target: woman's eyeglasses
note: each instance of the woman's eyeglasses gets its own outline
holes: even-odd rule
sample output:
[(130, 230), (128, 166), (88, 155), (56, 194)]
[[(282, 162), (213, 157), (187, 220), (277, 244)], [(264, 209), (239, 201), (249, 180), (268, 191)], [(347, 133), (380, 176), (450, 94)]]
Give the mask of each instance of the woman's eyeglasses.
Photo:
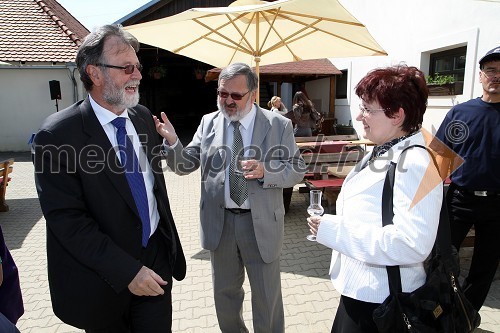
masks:
[(124, 70), (125, 74), (131, 74), (133, 73), (135, 68), (137, 68), (139, 72), (141, 72), (143, 68), (143, 65), (141, 64), (132, 65), (132, 64), (124, 66), (118, 66), (101, 63), (97, 63), (96, 66), (104, 67), (109, 68), (121, 69)]
[(377, 112), (384, 111), (386, 111), (386, 109), (369, 109), (365, 108), (362, 104), (359, 104), (359, 108), (361, 112), (363, 117), (367, 117)]
[(240, 100), (246, 95), (250, 92), (250, 90), (243, 94), (235, 93), (230, 93), (218, 90), (217, 89), (217, 94), (222, 98), (228, 98), (230, 95), (232, 100), (238, 101)]

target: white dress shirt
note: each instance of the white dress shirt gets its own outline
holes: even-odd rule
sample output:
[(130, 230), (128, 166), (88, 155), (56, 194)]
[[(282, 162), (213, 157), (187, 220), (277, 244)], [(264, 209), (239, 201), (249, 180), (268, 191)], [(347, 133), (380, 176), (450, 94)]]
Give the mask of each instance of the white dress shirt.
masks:
[[(128, 112), (123, 112), (119, 117), (126, 118), (126, 127), (127, 135), (132, 141), (135, 153), (138, 158), (140, 167), (144, 178), (148, 202), (151, 230), (151, 236), (155, 231), (159, 222), (159, 216), (156, 199), (153, 193), (154, 177), (146, 155), (141, 145), (138, 135), (132, 122), (129, 117)], [(120, 157), (116, 135), (117, 129), (111, 122), (117, 117), (114, 113), (102, 107), (94, 101), (91, 95), (89, 93), (89, 99), (92, 107), (96, 115), (119, 159)]]

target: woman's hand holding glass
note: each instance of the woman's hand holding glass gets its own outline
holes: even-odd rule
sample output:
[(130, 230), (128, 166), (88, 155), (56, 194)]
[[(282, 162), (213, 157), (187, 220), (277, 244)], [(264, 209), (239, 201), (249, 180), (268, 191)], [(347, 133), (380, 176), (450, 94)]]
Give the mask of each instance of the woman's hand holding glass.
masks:
[(322, 200), (322, 190), (310, 190), (310, 204), (307, 208), (307, 212), (311, 217), (307, 219), (311, 232), (311, 234), (306, 237), (309, 241), (316, 241), (316, 236), (319, 225), (319, 220), (320, 216), (324, 213), (324, 209), (321, 204)]
[(312, 237), (313, 235), (314, 239), (316, 238), (317, 234), (321, 221), (321, 216), (312, 216), (308, 218), (307, 219), (308, 224)]

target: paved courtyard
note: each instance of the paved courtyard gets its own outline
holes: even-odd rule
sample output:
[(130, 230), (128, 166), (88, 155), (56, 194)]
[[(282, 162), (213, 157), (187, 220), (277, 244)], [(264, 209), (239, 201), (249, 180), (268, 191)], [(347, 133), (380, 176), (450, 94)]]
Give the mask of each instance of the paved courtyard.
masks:
[[(45, 235), (45, 222), (40, 209), (34, 183), (33, 168), (29, 154), (11, 153), (0, 153), (0, 160), (10, 157), (15, 158), (12, 180), (7, 190), (7, 202), (11, 208), (9, 212), (0, 213), (0, 223), (8, 246), (19, 268), (25, 308), (25, 313), (17, 323), (22, 333), (59, 332), (70, 333), (83, 331), (62, 323), (54, 314), (51, 307), (46, 268)], [(285, 238), (281, 260), (283, 294), (285, 309), (286, 333), (315, 333), (330, 332), (331, 325), (338, 303), (340, 295), (332, 286), (327, 275), (330, 258), (330, 250), (321, 245), (307, 241), (305, 237), (308, 232), (305, 220), (307, 215), (304, 195), (294, 191), (290, 210), (285, 219)], [(186, 256), (188, 269), (186, 278), (180, 282), (174, 281), (173, 290), (173, 332), (202, 333), (221, 332), (218, 328), (212, 294), (211, 271), (208, 252), (199, 247), (198, 219), (199, 183), (199, 172), (181, 177), (166, 171), (167, 186), (174, 216)], [(500, 332), (500, 274), (498, 274), (484, 306), (481, 311), (482, 321), (480, 328), (476, 332)], [(244, 307), (244, 317), (248, 327), (252, 331), (250, 296), (250, 289), (247, 281), (244, 288), (247, 292)], [(469, 248), (461, 252), (462, 261), (466, 267), (472, 254)]]

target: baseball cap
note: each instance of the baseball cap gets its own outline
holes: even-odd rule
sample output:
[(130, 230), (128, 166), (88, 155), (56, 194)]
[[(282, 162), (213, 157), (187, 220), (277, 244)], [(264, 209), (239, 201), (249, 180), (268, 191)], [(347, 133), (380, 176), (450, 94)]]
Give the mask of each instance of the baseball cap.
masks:
[(480, 68), (481, 67), (482, 67), (484, 62), (490, 61), (496, 59), (500, 60), (500, 46), (498, 46), (491, 50), (486, 53), (479, 61)]

